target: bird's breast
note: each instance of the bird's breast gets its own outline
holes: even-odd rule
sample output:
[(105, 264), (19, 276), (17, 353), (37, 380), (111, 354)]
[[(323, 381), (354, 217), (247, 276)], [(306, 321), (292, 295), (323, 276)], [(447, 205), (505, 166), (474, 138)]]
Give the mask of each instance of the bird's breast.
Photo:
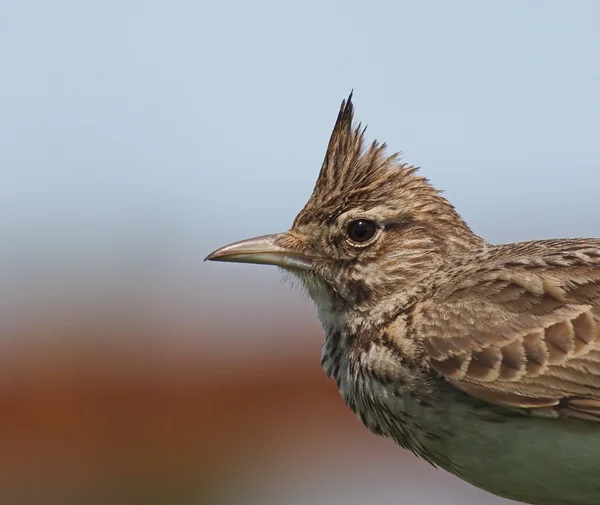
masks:
[(341, 332), (331, 332), (327, 337), (322, 350), (322, 365), (328, 376), (334, 380), (345, 403), (370, 431), (376, 434), (385, 436), (394, 440), (401, 446), (429, 459), (419, 439), (423, 434), (419, 427), (419, 419), (423, 414), (424, 404), (417, 394), (403, 381), (409, 373), (399, 359), (387, 350), (373, 346), (357, 350), (353, 338), (348, 337)]

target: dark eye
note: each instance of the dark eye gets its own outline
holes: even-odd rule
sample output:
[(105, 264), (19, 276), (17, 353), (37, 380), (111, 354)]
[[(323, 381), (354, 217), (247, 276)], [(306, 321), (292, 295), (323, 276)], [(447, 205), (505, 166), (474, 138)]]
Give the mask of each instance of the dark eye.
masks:
[(354, 242), (358, 243), (362, 243), (367, 241), (374, 237), (377, 231), (377, 227), (372, 221), (364, 220), (357, 220), (349, 223), (347, 227), (347, 233), (349, 238)]

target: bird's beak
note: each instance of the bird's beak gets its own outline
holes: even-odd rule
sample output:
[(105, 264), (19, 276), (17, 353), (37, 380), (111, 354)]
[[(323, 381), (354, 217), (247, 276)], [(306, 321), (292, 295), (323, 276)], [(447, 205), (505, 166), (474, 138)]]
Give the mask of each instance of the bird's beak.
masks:
[(277, 243), (286, 234), (271, 234), (240, 241), (227, 245), (216, 250), (207, 256), (204, 260), (216, 261), (250, 263), (274, 265), (293, 270), (310, 270), (312, 267), (312, 262), (310, 258)]

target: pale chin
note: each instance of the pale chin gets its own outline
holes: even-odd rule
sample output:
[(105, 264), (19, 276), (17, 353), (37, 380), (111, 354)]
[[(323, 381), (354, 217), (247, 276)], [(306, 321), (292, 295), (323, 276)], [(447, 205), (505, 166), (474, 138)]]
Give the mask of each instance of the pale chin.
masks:
[(326, 283), (314, 273), (306, 271), (295, 270), (291, 270), (280, 268), (282, 275), (282, 280), (290, 284), (293, 289), (298, 289), (305, 293), (318, 307), (331, 304), (331, 292)]

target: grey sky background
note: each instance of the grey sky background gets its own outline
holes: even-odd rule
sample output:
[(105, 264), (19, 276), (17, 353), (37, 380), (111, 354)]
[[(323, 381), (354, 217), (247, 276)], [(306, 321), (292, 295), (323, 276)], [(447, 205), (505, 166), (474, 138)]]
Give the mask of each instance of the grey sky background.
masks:
[[(250, 305), (263, 295), (276, 304), (298, 305), (298, 296), (280, 285), (276, 270), (250, 266), (202, 264), (205, 254), (228, 241), (286, 229), (311, 192), (340, 102), (354, 88), (358, 120), (369, 125), (368, 134), (403, 152), (405, 161), (418, 166), (446, 194), (477, 233), (494, 242), (562, 236), (600, 236), (598, 209), (600, 105), (600, 3), (592, 1), (285, 2), (109, 1), (95, 3), (63, 2), (0, 2), (0, 173), (0, 246), (2, 310), (9, 310), (28, 296), (56, 300), (55, 281), (60, 274), (63, 287), (100, 296), (112, 287), (155, 294), (160, 304), (193, 295), (195, 311), (226, 312), (226, 304)], [(123, 281), (122, 272), (139, 277)], [(223, 325), (236, 319), (223, 316)]]

